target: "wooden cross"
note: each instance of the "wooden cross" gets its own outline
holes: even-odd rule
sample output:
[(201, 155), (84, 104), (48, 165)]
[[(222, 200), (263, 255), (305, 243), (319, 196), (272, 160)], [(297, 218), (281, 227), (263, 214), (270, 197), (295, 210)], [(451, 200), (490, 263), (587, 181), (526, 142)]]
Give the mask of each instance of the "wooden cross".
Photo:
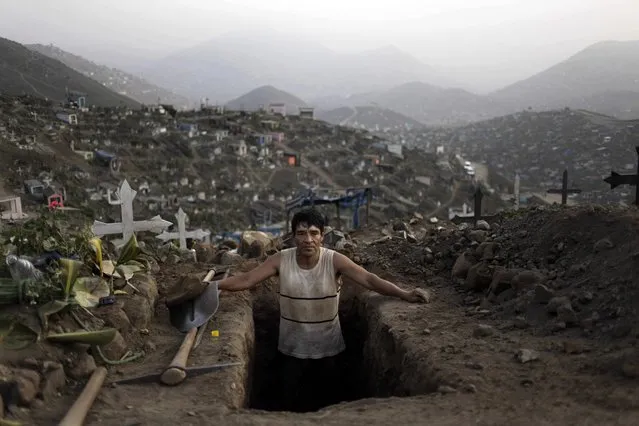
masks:
[(210, 236), (210, 231), (205, 231), (201, 229), (186, 231), (186, 220), (187, 216), (181, 207), (175, 216), (177, 220), (178, 228), (178, 232), (168, 232), (164, 231), (155, 237), (165, 242), (171, 240), (179, 239), (179, 245), (181, 250), (187, 250), (187, 245), (186, 240), (189, 238), (200, 240), (204, 240)]
[(635, 205), (639, 206), (639, 146), (637, 146), (636, 151), (638, 156), (638, 160), (637, 173), (630, 175), (624, 175), (611, 171), (611, 175), (603, 180), (607, 183), (610, 184), (611, 190), (620, 185), (626, 185), (635, 186)]
[(567, 200), (568, 194), (577, 194), (582, 192), (582, 190), (573, 188), (574, 189), (568, 189), (568, 173), (565, 169), (562, 176), (562, 189), (548, 189), (546, 193), (557, 194), (562, 194), (561, 203), (563, 205), (567, 205)]
[(128, 242), (135, 232), (149, 231), (159, 233), (173, 224), (163, 219), (159, 215), (154, 217), (149, 220), (139, 221), (134, 221), (133, 212), (133, 200), (138, 192), (131, 188), (127, 180), (124, 180), (119, 190), (119, 202), (114, 202), (110, 201), (110, 204), (119, 204), (121, 207), (121, 222), (107, 223), (95, 220), (92, 226), (92, 232), (99, 236), (117, 234), (122, 233), (124, 243)]

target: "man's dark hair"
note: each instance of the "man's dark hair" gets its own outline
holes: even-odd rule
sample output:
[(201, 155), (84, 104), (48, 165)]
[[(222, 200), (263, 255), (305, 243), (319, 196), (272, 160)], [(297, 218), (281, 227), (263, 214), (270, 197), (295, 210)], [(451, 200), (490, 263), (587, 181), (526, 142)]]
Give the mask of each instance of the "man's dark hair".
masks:
[(306, 224), (309, 227), (314, 226), (318, 228), (323, 234), (324, 232), (325, 222), (322, 214), (317, 210), (313, 208), (309, 208), (298, 211), (293, 217), (291, 224), (292, 228), (292, 232), (296, 232), (298, 225), (302, 223)]

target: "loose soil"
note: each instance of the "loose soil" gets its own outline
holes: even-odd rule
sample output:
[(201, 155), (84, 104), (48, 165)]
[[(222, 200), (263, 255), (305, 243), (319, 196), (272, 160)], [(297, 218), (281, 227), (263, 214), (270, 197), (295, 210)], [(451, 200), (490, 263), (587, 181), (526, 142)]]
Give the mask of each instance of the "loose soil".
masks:
[[(347, 399), (364, 398), (325, 407), (316, 412), (298, 413), (265, 410), (274, 407), (278, 398), (265, 398), (285, 391), (272, 386), (265, 393), (263, 385), (279, 373), (268, 361), (273, 356), (277, 339), (275, 281), (265, 283), (253, 293), (224, 294), (212, 328), (219, 330), (219, 338), (206, 333), (200, 346), (192, 352), (188, 365), (195, 366), (241, 360), (245, 365), (191, 378), (173, 389), (155, 384), (104, 386), (87, 419), (86, 425), (151, 425), (164, 424), (285, 425), (401, 424), (478, 425), (636, 425), (639, 414), (639, 353), (637, 349), (637, 291), (639, 280), (639, 216), (630, 210), (555, 208), (529, 210), (506, 217), (488, 233), (488, 239), (500, 245), (499, 254), (490, 265), (536, 269), (548, 277), (544, 285), (557, 296), (570, 298), (578, 321), (559, 327), (557, 318), (535, 305), (535, 287), (490, 302), (484, 289), (466, 289), (464, 281), (451, 278), (451, 270), (459, 254), (477, 247), (465, 232), (451, 226), (414, 225), (418, 243), (396, 238), (368, 245), (383, 236), (376, 228), (353, 233), (359, 247), (355, 257), (368, 269), (402, 286), (419, 286), (433, 291), (431, 304), (411, 304), (365, 292), (346, 282), (341, 314), (349, 351), (347, 362), (353, 376), (347, 378), (353, 389)], [(166, 266), (158, 275), (160, 298), (149, 339), (157, 349), (140, 361), (110, 369), (108, 380), (160, 370), (170, 362), (183, 337), (171, 327), (161, 298), (183, 273), (207, 270), (208, 264)], [(57, 424), (79, 391), (72, 389), (44, 409), (34, 410), (34, 425)], [(523, 364), (515, 355), (523, 349), (537, 353), (537, 359)]]

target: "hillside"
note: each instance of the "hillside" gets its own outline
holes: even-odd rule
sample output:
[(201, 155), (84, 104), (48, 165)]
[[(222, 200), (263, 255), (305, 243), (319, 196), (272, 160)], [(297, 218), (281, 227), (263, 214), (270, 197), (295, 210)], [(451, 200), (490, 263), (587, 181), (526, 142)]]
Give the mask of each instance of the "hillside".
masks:
[(493, 93), (494, 98), (507, 102), (511, 107), (524, 108), (529, 106), (539, 109), (561, 108), (567, 106), (574, 108), (582, 108), (606, 114), (613, 114), (618, 118), (639, 118), (639, 41), (605, 41), (590, 46), (562, 62), (538, 74)]
[(259, 87), (239, 97), (228, 102), (225, 106), (232, 110), (257, 111), (262, 107), (266, 107), (272, 103), (284, 103), (288, 114), (296, 114), (299, 107), (305, 107), (306, 103), (301, 99), (291, 94), (269, 85), (265, 86)]
[(141, 78), (121, 70), (94, 63), (80, 56), (65, 51), (53, 45), (32, 44), (25, 46), (32, 50), (57, 60), (88, 77), (97, 81), (115, 92), (133, 99), (144, 104), (154, 104), (158, 103), (171, 104), (178, 108), (191, 106), (192, 102), (188, 98), (178, 95), (160, 87), (152, 84)]
[(326, 121), (330, 123), (345, 126), (360, 128), (371, 131), (395, 131), (401, 129), (409, 129), (423, 127), (423, 124), (409, 117), (389, 109), (370, 106), (357, 106), (355, 107), (343, 107), (327, 111), (319, 111), (315, 114), (318, 119)]
[(390, 109), (405, 115), (425, 124), (444, 124), (451, 125), (488, 118), (503, 113), (502, 106), (486, 96), (477, 95), (461, 89), (447, 89), (420, 82), (410, 82), (385, 91), (353, 95), (347, 101), (352, 105), (363, 105), (374, 103), (381, 107)]
[(87, 104), (101, 106), (118, 106), (139, 107), (139, 103), (129, 98), (113, 92), (96, 81), (72, 69), (61, 62), (29, 49), (20, 44), (0, 37), (0, 86), (2, 93), (16, 95), (32, 95), (61, 102), (66, 99), (66, 89), (87, 93)]
[(529, 111), (496, 118), (456, 128), (436, 128), (416, 130), (409, 136), (403, 136), (422, 146), (446, 145), (451, 151), (457, 149), (470, 160), (488, 165), (492, 173), (500, 174), (512, 182), (516, 173), (520, 174), (522, 188), (543, 192), (549, 188), (560, 188), (561, 176), (564, 169), (568, 170), (569, 184), (584, 191), (578, 198), (599, 202), (617, 202), (626, 198), (634, 189), (624, 186), (610, 192), (610, 186), (602, 180), (613, 170), (621, 173), (636, 172), (636, 160), (635, 146), (639, 136), (639, 120), (626, 121), (586, 111), (564, 109), (542, 112)]

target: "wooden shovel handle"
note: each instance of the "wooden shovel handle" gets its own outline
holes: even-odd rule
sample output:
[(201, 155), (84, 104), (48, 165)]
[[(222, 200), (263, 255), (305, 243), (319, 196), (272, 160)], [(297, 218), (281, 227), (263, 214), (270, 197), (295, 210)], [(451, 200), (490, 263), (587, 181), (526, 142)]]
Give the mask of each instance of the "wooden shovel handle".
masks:
[(193, 326), (188, 332), (184, 338), (180, 347), (170, 364), (161, 377), (161, 382), (167, 385), (175, 385), (181, 383), (186, 377), (186, 365), (192, 348), (194, 344), (197, 332), (197, 328)]
[(82, 426), (87, 415), (94, 401), (101, 389), (107, 374), (107, 369), (101, 365), (95, 370), (79, 396), (59, 424), (59, 426)]

